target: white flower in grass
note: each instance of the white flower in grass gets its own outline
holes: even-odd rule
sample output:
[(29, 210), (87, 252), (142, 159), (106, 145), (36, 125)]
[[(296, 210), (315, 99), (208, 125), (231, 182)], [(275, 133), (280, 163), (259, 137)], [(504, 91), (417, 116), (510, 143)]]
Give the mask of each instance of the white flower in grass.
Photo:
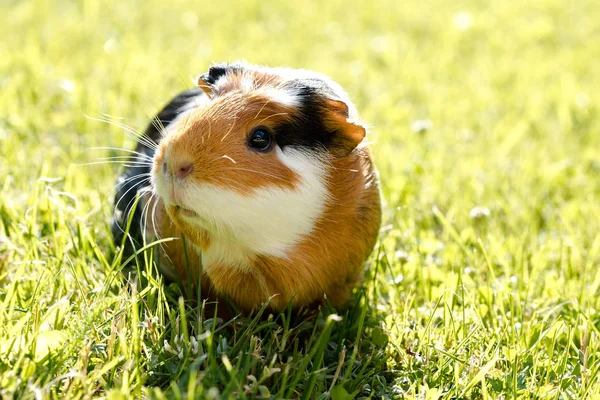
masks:
[(486, 218), (488, 218), (491, 214), (489, 208), (480, 206), (477, 206), (471, 209), (469, 214), (472, 219), (479, 220)]
[(59, 85), (65, 92), (72, 93), (76, 88), (76, 84), (72, 81), (68, 79), (62, 79), (59, 81)]
[(193, 336), (191, 338), (192, 348), (192, 352), (195, 356), (196, 355), (198, 354), (198, 343), (195, 337)]
[(462, 11), (463, 12), (459, 12), (454, 16), (453, 21), (454, 26), (459, 30), (463, 31), (467, 30), (471, 27), (473, 23), (473, 19), (470, 13)]
[(433, 125), (432, 121), (428, 119), (423, 119), (419, 120), (415, 120), (411, 125), (411, 129), (416, 133), (424, 133), (431, 129)]
[(515, 330), (520, 330), (522, 326), (523, 325), (519, 322), (516, 322), (514, 326)]
[(399, 261), (400, 261), (404, 262), (409, 261), (409, 256), (407, 252), (403, 250), (397, 250), (395, 254), (395, 258)]
[(330, 314), (327, 319), (330, 320), (332, 320), (338, 322), (342, 321), (343, 318), (340, 316), (336, 314)]
[(578, 107), (583, 109), (588, 107), (590, 102), (590, 99), (588, 94), (584, 92), (580, 92), (576, 94), (575, 98), (575, 102)]
[(112, 53), (116, 51), (118, 46), (118, 42), (117, 42), (116, 38), (112, 37), (113, 38), (110, 38), (105, 42), (103, 46), (103, 50), (108, 54)]
[(178, 353), (171, 347), (171, 346), (167, 340), (165, 338), (164, 343), (164, 350), (169, 353), (174, 355)]

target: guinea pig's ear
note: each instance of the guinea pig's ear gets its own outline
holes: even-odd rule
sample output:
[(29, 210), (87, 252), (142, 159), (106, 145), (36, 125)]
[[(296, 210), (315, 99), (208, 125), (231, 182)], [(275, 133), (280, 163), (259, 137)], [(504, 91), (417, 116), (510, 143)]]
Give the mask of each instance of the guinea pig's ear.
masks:
[(327, 129), (335, 132), (330, 143), (330, 151), (337, 156), (346, 156), (363, 140), (366, 134), (366, 127), (357, 120), (350, 113), (348, 105), (344, 102), (340, 100), (327, 99), (323, 101), (324, 111), (323, 123)]
[(206, 78), (207, 78), (207, 74), (201, 74), (203, 75), (199, 75), (196, 79), (197, 80), (196, 84), (206, 95), (210, 96), (212, 93), (212, 87)]
[(210, 96), (213, 91), (213, 86), (221, 77), (225, 75), (230, 66), (224, 63), (218, 63), (210, 66), (209, 71), (197, 77), (197, 86), (203, 90), (206, 94)]

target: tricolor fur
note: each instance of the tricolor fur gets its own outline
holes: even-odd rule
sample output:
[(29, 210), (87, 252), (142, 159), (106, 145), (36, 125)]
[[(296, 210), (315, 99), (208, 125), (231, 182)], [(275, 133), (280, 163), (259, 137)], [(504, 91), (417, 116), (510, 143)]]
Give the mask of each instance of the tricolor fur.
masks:
[[(146, 216), (147, 235), (186, 237), (191, 254), (186, 268), (181, 241), (165, 245), (161, 265), (165, 272), (184, 281), (202, 279), (202, 285), (218, 296), (227, 295), (243, 310), (252, 310), (274, 295), (269, 306), (278, 310), (291, 301), (296, 307), (322, 301), (325, 295), (332, 304), (342, 304), (360, 279), (364, 263), (375, 243), (380, 223), (380, 204), (376, 174), (364, 142), (365, 130), (354, 107), (341, 87), (327, 77), (310, 71), (272, 68), (237, 63), (215, 65), (197, 81), (205, 96), (190, 95), (158, 137), (151, 175), (153, 198), (146, 208), (153, 211)], [(268, 150), (258, 151), (248, 145), (249, 135), (258, 128), (270, 133), (274, 143)], [(200, 255), (203, 266), (197, 264)]]

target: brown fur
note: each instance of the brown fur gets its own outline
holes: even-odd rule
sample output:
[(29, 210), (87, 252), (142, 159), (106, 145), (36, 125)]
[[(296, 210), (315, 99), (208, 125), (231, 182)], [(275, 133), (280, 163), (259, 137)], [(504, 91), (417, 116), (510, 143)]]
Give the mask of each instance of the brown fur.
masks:
[[(241, 310), (249, 311), (258, 307), (273, 295), (270, 306), (275, 309), (282, 309), (290, 300), (294, 306), (309, 305), (326, 297), (331, 304), (340, 305), (347, 301), (352, 289), (360, 282), (364, 263), (376, 242), (381, 216), (379, 193), (376, 175), (368, 150), (355, 147), (364, 138), (364, 127), (349, 119), (348, 107), (341, 101), (333, 101), (327, 105), (332, 112), (326, 122), (345, 134), (338, 147), (348, 149), (331, 155), (326, 173), (330, 199), (322, 216), (316, 221), (312, 234), (298, 242), (286, 258), (256, 256), (251, 259), (249, 268), (243, 270), (222, 264), (214, 265), (200, 277), (204, 293), (227, 294)], [(295, 111), (292, 107), (272, 102), (260, 88), (279, 85), (277, 74), (255, 71), (248, 75), (231, 77), (217, 87), (219, 92), (208, 107), (201, 107), (191, 112), (181, 124), (184, 128), (170, 134), (164, 138), (155, 156), (154, 173), (159, 173), (165, 158), (165, 152), (170, 152), (166, 168), (174, 172), (181, 163), (192, 163), (195, 169), (189, 179), (197, 183), (208, 183), (229, 188), (248, 195), (254, 189), (273, 186), (293, 190), (299, 182), (298, 175), (280, 161), (274, 152), (264, 153), (249, 151), (246, 145), (248, 132), (259, 125), (268, 127), (289, 119)], [(183, 220), (177, 207), (167, 206), (159, 198), (155, 205), (157, 210), (154, 220), (158, 235), (162, 237), (186, 237), (191, 244), (187, 245), (188, 263), (186, 267), (181, 240), (165, 244), (166, 255), (161, 256), (162, 269), (186, 282), (199, 280), (201, 250), (209, 248), (212, 239), (209, 233), (189, 224)], [(252, 79), (251, 91), (246, 80)]]
[[(326, 212), (316, 224), (313, 235), (299, 243), (287, 259), (258, 257), (254, 262), (251, 275), (239, 276), (238, 273), (224, 266), (210, 273), (208, 278), (217, 291), (229, 292), (233, 300), (245, 309), (251, 309), (257, 307), (271, 295), (278, 294), (271, 302), (271, 306), (276, 309), (281, 309), (291, 300), (294, 306), (307, 305), (326, 296), (331, 304), (340, 305), (346, 302), (352, 290), (361, 279), (363, 265), (375, 243), (380, 222), (379, 192), (374, 180), (372, 167), (369, 162), (365, 162), (368, 154), (365, 150), (346, 159), (333, 161), (329, 185), (332, 196), (332, 200)], [(371, 180), (371, 189), (364, 191), (366, 180)], [(243, 286), (230, 287), (232, 282), (244, 282)], [(267, 289), (264, 294), (264, 285)]]
[[(252, 273), (246, 273), (226, 265), (212, 266), (210, 273), (202, 276), (203, 292), (225, 293), (243, 310), (249, 311), (259, 306), (271, 296), (275, 295), (270, 304), (275, 309), (282, 309), (290, 299), (295, 306), (307, 305), (326, 296), (331, 304), (340, 305), (346, 302), (352, 290), (360, 281), (364, 262), (374, 246), (380, 222), (379, 194), (373, 168), (369, 160), (367, 150), (357, 152), (347, 159), (339, 159), (332, 163), (329, 185), (333, 200), (325, 213), (315, 226), (315, 233), (298, 244), (288, 259), (257, 257), (252, 266)], [(192, 227), (180, 218), (176, 212), (165, 213), (163, 203), (159, 200), (158, 223), (161, 237), (181, 237), (182, 233), (201, 249), (210, 246), (209, 234)], [(161, 265), (184, 282), (188, 282), (188, 272), (186, 267), (182, 242), (174, 241), (165, 245), (170, 261), (165, 257), (161, 259)], [(191, 281), (197, 282), (197, 274), (200, 269), (198, 248), (187, 244), (189, 268), (192, 272)]]
[[(178, 163), (192, 163), (195, 167), (191, 177), (196, 183), (207, 183), (224, 186), (245, 194), (254, 189), (273, 185), (293, 189), (298, 180), (296, 174), (278, 160), (274, 153), (261, 153), (249, 151), (246, 147), (247, 134), (255, 127), (263, 126), (270, 127), (288, 119), (292, 110), (281, 105), (270, 102), (269, 98), (259, 93), (247, 94), (240, 92), (232, 92), (215, 99), (209, 107), (202, 107), (189, 114), (180, 124), (186, 128), (173, 133), (165, 138), (156, 153), (153, 168), (153, 174), (158, 171), (165, 159), (165, 151), (173, 152), (170, 158)], [(177, 165), (166, 165), (169, 170), (176, 170)], [(231, 182), (231, 175), (235, 175), (235, 181)], [(237, 181), (246, 182), (242, 186)]]

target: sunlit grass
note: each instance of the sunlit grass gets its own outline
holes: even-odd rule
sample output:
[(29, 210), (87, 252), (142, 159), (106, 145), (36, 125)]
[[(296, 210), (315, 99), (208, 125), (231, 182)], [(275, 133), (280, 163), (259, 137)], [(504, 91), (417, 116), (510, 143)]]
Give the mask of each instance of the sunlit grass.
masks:
[[(106, 396), (164, 398), (256, 397), (293, 398), (401, 397), (410, 398), (599, 398), (600, 304), (600, 124), (598, 120), (600, 39), (600, 6), (594, 0), (515, 2), (399, 2), (380, 0), (357, 4), (339, 1), (293, 3), (225, 0), (219, 3), (106, 1), (38, 1), (0, 2), (3, 36), (0, 45), (0, 396), (10, 398)], [(372, 128), (373, 151), (380, 171), (386, 211), (380, 242), (369, 263), (365, 281), (346, 309), (304, 313), (261, 314), (226, 321), (215, 315), (213, 305), (181, 298), (181, 287), (164, 285), (149, 258), (124, 275), (110, 238), (109, 221), (118, 165), (81, 165), (114, 154), (94, 147), (133, 147), (121, 129), (95, 120), (106, 115), (136, 129), (143, 129), (150, 115), (214, 61), (240, 60), (313, 69), (330, 75), (345, 87)]]

